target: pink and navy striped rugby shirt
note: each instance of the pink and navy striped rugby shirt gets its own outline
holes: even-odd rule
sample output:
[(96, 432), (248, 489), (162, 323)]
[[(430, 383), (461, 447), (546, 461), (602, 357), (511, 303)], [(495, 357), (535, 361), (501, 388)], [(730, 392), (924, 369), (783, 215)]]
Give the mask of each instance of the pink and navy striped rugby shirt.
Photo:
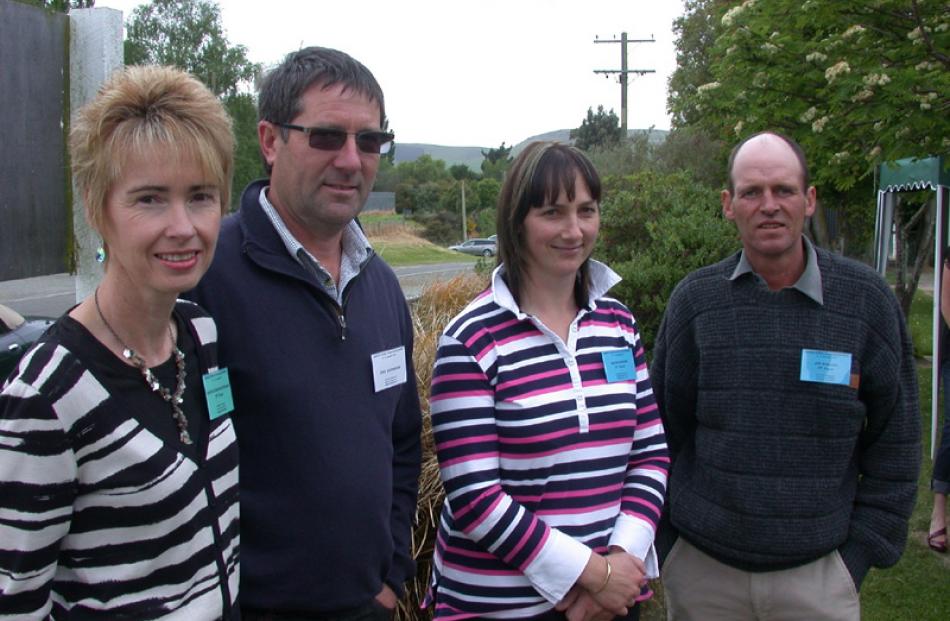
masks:
[[(440, 339), (433, 375), (431, 397), (432, 425), (446, 498), (436, 544), (431, 594), (437, 619), (516, 618), (540, 614), (552, 608), (575, 583), (593, 551), (603, 553), (613, 544), (655, 565), (652, 544), (663, 501), (669, 463), (663, 428), (652, 391), (645, 355), (634, 318), (624, 304), (601, 296), (620, 279), (610, 268), (592, 260), (590, 303), (575, 317), (566, 343), (537, 319), (520, 311), (502, 277), (503, 266), (494, 271), (492, 285), (452, 320)], [(625, 350), (633, 354), (626, 378), (608, 383), (603, 353)]]

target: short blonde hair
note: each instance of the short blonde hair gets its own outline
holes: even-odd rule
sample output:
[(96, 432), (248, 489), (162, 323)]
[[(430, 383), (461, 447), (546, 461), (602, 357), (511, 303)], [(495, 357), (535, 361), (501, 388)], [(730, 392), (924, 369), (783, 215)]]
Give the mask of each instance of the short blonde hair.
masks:
[(158, 147), (167, 150), (174, 159), (193, 158), (203, 173), (211, 179), (220, 192), (222, 212), (229, 206), (234, 158), (234, 139), (231, 120), (220, 100), (198, 80), (182, 70), (172, 67), (147, 65), (126, 67), (115, 72), (102, 86), (94, 99), (82, 107), (74, 118), (70, 133), (70, 150), (73, 179), (84, 200), (86, 213), (91, 225), (101, 233), (106, 201), (113, 184), (122, 176), (125, 163), (131, 155), (144, 155)]

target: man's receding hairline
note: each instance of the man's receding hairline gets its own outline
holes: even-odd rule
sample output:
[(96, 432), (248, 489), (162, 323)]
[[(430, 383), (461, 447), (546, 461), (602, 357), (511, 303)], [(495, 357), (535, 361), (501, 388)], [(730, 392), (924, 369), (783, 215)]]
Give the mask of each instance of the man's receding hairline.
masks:
[(735, 153), (732, 161), (732, 165), (728, 171), (729, 183), (732, 187), (733, 194), (735, 190), (735, 180), (733, 176), (738, 161), (742, 154), (742, 149), (752, 144), (756, 143), (761, 139), (768, 139), (778, 143), (783, 147), (787, 149), (798, 169), (798, 173), (802, 187), (803, 192), (808, 192), (808, 186), (805, 180), (805, 171), (801, 162), (793, 147), (781, 136), (773, 132), (764, 131), (745, 140), (741, 143)]

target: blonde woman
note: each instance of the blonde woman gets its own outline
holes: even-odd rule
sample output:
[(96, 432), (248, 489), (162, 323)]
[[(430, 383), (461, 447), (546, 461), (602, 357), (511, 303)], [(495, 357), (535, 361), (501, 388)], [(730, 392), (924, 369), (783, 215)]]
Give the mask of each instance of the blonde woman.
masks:
[(197, 80), (174, 68), (133, 66), (116, 73), (74, 120), (70, 140), (74, 179), (83, 196), (87, 219), (103, 239), (104, 275), (94, 293), (58, 320), (23, 359), (0, 395), (0, 617), (65, 619), (228, 619), (236, 614), (238, 559), (237, 450), (229, 414), (226, 374), (216, 365), (216, 327), (197, 305), (176, 300), (180, 292), (193, 288), (212, 261), (221, 215), (228, 204), (233, 161), (231, 122), (218, 99)]

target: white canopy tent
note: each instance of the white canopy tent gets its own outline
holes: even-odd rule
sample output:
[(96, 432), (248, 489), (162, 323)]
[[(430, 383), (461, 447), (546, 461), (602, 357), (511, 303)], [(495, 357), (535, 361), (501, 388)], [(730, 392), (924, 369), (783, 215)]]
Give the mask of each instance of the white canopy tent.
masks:
[(875, 268), (883, 275), (886, 269), (893, 233), (893, 218), (896, 201), (895, 193), (908, 191), (933, 190), (936, 194), (936, 210), (934, 243), (933, 324), (933, 340), (934, 362), (932, 371), (931, 442), (930, 457), (934, 460), (937, 442), (939, 379), (939, 365), (937, 360), (940, 344), (940, 330), (941, 268), (948, 243), (947, 227), (950, 216), (947, 212), (950, 189), (950, 172), (947, 168), (943, 157), (905, 159), (880, 165), (875, 232)]

